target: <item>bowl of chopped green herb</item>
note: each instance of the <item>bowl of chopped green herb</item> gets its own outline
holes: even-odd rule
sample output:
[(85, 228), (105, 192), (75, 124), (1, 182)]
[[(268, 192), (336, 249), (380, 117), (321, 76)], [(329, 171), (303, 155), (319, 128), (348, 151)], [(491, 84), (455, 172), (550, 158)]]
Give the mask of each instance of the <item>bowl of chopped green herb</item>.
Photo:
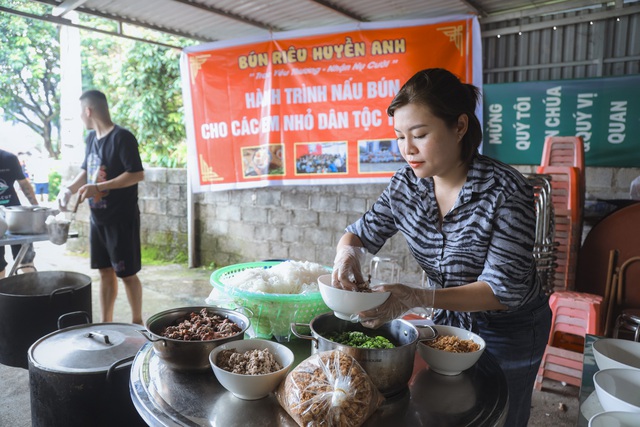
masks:
[(352, 347), (358, 348), (381, 349), (395, 348), (395, 345), (388, 339), (381, 335), (371, 336), (359, 331), (346, 331), (344, 332), (330, 334), (326, 337), (334, 342)]

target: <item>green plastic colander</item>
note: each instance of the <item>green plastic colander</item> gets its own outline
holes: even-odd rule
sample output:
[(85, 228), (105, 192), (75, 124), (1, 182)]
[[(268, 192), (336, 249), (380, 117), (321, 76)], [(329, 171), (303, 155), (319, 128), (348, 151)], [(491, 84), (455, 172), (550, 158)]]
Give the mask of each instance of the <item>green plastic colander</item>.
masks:
[[(265, 261), (236, 264), (215, 270), (210, 277), (210, 283), (226, 301), (227, 308), (247, 307), (254, 315), (249, 314), (256, 337), (267, 338), (274, 336), (279, 340), (288, 340), (291, 335), (290, 326), (291, 322), (302, 323), (309, 323), (315, 316), (331, 311), (324, 302), (319, 291), (300, 294), (276, 294), (246, 291), (233, 287), (226, 287), (224, 283), (240, 272), (252, 268), (270, 268), (281, 263), (283, 261)], [(328, 273), (332, 270), (327, 267)]]

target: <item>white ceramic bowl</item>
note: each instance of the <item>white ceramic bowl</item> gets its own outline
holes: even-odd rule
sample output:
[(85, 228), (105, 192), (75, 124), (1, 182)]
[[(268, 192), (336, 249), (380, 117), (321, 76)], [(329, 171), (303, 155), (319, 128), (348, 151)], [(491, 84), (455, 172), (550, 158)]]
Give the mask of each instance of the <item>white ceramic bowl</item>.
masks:
[[(238, 398), (246, 400), (256, 400), (265, 397), (277, 387), (286, 376), (294, 360), (294, 356), (292, 351), (282, 344), (262, 339), (249, 339), (226, 343), (217, 347), (210, 353), (209, 360), (215, 375), (222, 386)], [(238, 374), (227, 371), (217, 366), (216, 362), (218, 354), (223, 350), (236, 349), (237, 352), (242, 353), (249, 350), (257, 349), (261, 350), (265, 348), (269, 350), (276, 360), (283, 368), (276, 372), (259, 375), (250, 375)]]
[(595, 373), (593, 378), (597, 396), (602, 406), (605, 411), (622, 411), (640, 413), (640, 370), (628, 368), (612, 368), (599, 371)]
[(633, 412), (613, 411), (607, 411), (594, 415), (589, 421), (588, 427), (637, 427), (640, 423), (638, 414)]
[[(318, 276), (319, 289), (324, 302), (328, 307), (334, 311), (335, 316), (343, 320), (352, 321), (358, 321), (355, 317), (357, 313), (374, 308), (382, 304), (388, 299), (390, 292), (362, 292), (350, 291), (337, 288), (331, 286), (331, 274)], [(382, 284), (383, 282), (372, 279), (372, 285)]]
[(480, 345), (480, 349), (474, 352), (464, 353), (455, 353), (433, 348), (422, 342), (418, 342), (417, 349), (420, 355), (429, 366), (429, 368), (437, 373), (444, 375), (457, 375), (473, 366), (481, 356), (486, 346), (485, 341), (478, 335), (472, 332), (456, 327), (441, 325), (435, 325), (434, 327), (441, 336), (453, 335), (461, 339), (469, 339)]
[(603, 338), (594, 342), (593, 347), (593, 351), (597, 365), (600, 370), (611, 368), (631, 368), (640, 369), (640, 343), (627, 340), (611, 338)]

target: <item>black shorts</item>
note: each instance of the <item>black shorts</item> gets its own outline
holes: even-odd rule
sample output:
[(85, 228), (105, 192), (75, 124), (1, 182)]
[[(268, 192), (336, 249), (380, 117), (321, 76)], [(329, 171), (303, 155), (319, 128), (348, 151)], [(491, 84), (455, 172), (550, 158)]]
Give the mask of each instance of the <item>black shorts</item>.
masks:
[(112, 267), (118, 277), (125, 277), (132, 276), (141, 270), (140, 221), (139, 213), (130, 221), (107, 225), (97, 224), (92, 220), (90, 227), (90, 244), (91, 268), (98, 269)]

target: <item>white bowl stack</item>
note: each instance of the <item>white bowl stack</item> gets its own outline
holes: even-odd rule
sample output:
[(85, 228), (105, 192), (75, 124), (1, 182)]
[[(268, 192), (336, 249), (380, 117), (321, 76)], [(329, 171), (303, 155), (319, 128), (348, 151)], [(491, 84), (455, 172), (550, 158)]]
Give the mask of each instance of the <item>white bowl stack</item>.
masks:
[(640, 370), (628, 368), (610, 368), (598, 371), (594, 375), (594, 383), (598, 399), (605, 411), (620, 411), (637, 413), (637, 417), (640, 425)]
[(631, 368), (640, 369), (640, 343), (627, 340), (611, 338), (603, 338), (594, 342), (593, 349), (594, 356), (599, 369), (618, 368)]
[(590, 419), (589, 423), (589, 427), (638, 427), (640, 420), (640, 415), (632, 412), (614, 411), (610, 411), (608, 412), (604, 412), (597, 414)]
[(597, 397), (604, 411), (590, 418), (589, 427), (620, 426), (618, 427), (640, 426), (640, 343), (632, 341), (614, 338), (602, 338), (593, 343), (593, 354), (599, 369), (593, 377)]

